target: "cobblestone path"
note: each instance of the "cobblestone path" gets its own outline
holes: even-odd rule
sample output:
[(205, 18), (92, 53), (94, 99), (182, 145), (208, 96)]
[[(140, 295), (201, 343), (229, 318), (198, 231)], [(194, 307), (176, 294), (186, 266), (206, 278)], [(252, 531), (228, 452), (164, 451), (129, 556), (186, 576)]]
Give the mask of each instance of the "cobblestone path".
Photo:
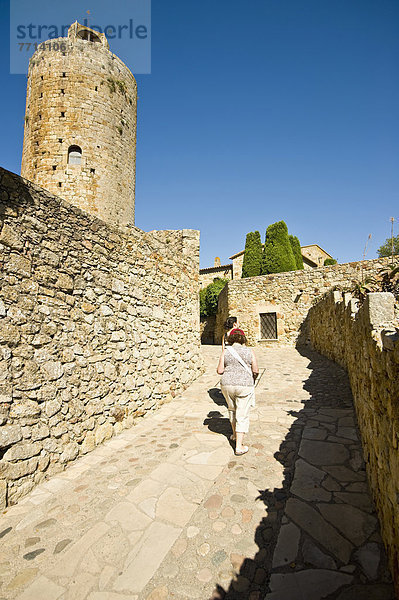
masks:
[(182, 395), (84, 457), (61, 474), (41, 484), (23, 500), (0, 516), (0, 600), (15, 598), (23, 600), (185, 600), (189, 599), (304, 600), (390, 600), (394, 598), (376, 517), (369, 497), (348, 382), (344, 370), (315, 353), (305, 356), (290, 348), (257, 350), (262, 375), (257, 388), (257, 406), (252, 415), (248, 454), (236, 458), (228, 440), (230, 431), (225, 404), (217, 386), (216, 361), (220, 348), (204, 347), (207, 371)]

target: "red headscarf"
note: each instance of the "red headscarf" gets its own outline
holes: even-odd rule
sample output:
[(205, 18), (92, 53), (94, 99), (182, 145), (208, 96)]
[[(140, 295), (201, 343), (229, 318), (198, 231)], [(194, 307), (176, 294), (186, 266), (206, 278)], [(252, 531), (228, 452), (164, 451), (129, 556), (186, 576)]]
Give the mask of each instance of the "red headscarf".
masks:
[(229, 334), (230, 335), (238, 334), (245, 335), (244, 331), (243, 330), (239, 328), (234, 328), (236, 329), (231, 330)]

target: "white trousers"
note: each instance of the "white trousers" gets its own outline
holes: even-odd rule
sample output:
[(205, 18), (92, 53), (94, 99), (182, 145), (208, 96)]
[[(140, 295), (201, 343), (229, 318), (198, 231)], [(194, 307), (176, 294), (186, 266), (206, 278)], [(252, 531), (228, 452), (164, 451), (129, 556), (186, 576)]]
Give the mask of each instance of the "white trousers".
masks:
[(247, 433), (249, 430), (249, 418), (250, 408), (253, 403), (254, 397), (254, 386), (240, 386), (229, 385), (225, 386), (221, 386), (221, 390), (226, 400), (229, 412), (229, 418), (233, 428), (236, 432)]

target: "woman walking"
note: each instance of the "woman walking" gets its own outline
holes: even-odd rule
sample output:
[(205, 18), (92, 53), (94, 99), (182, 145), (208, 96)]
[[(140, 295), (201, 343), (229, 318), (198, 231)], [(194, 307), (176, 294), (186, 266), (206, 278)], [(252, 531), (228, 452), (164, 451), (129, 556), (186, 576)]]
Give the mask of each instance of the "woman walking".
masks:
[(238, 324), (237, 317), (231, 316), (226, 319), (226, 320), (224, 324), (225, 333), (223, 334), (222, 341), (222, 349), (224, 349), (227, 344), (227, 340), (229, 335), (232, 330), (238, 328)]
[(243, 446), (244, 436), (249, 430), (249, 417), (250, 409), (254, 404), (255, 399), (254, 388), (254, 383), (259, 373), (256, 357), (253, 351), (245, 346), (247, 342), (244, 332), (240, 329), (233, 329), (230, 333), (227, 340), (228, 344), (222, 351), (217, 369), (217, 373), (221, 375), (221, 390), (226, 400), (229, 412), (229, 417), (233, 432), (230, 439), (236, 441), (235, 454), (242, 455), (248, 452), (248, 446)]

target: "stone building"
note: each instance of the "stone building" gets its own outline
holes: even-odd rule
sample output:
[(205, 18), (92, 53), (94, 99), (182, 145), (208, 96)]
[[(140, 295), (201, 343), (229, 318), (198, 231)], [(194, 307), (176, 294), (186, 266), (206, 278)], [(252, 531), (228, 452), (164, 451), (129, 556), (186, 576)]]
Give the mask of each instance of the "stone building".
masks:
[(69, 29), (67, 38), (57, 38), (41, 44), (30, 60), (28, 76), (24, 138), (21, 175), (86, 211), (110, 223), (134, 224), (137, 84), (134, 77), (124, 63), (110, 51), (105, 35), (94, 31), (75, 22)]
[(320, 267), (324, 265), (324, 260), (334, 258), (329, 254), (317, 244), (301, 246), (301, 251), (303, 259), (304, 267), (305, 269), (314, 268)]
[(222, 265), (220, 263), (220, 257), (215, 258), (214, 266), (208, 268), (200, 269), (200, 289), (207, 287), (216, 278), (228, 279), (229, 280), (233, 279), (233, 268), (232, 264)]

